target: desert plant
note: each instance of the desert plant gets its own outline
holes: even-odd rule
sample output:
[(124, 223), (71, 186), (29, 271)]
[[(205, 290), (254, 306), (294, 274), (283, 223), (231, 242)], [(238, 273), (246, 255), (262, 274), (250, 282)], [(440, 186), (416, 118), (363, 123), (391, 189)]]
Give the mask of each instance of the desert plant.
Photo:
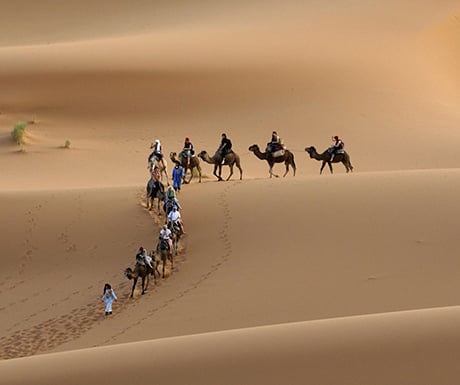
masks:
[(15, 124), (11, 133), (11, 134), (13, 138), (16, 142), (19, 146), (20, 145), (22, 149), (25, 143), (25, 133), (27, 125), (27, 123), (22, 121), (16, 123)]
[(69, 139), (66, 139), (64, 146), (64, 148), (69, 149), (71, 145), (71, 143)]

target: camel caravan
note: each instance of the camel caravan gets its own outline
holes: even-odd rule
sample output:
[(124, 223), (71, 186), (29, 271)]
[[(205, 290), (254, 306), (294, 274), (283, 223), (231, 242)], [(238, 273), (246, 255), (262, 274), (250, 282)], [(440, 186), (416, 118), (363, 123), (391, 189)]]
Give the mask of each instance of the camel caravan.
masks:
[[(165, 220), (159, 232), (159, 236), (156, 248), (147, 253), (144, 247), (137, 249), (135, 267), (125, 269), (125, 276), (133, 282), (130, 297), (133, 297), (134, 291), (139, 278), (141, 279), (141, 293), (144, 294), (149, 284), (149, 277), (153, 276), (156, 285), (159, 277), (164, 278), (174, 270), (174, 259), (178, 252), (180, 240), (184, 233), (180, 204), (176, 194), (181, 191), (181, 185), (190, 183), (194, 176), (198, 175), (198, 183), (202, 181), (202, 171), (200, 161), (213, 165), (213, 174), (219, 181), (223, 181), (222, 174), (222, 166), (228, 166), (230, 170), (227, 181), (231, 179), (235, 166), (239, 171), (239, 179), (242, 180), (243, 172), (239, 155), (233, 150), (231, 140), (223, 132), (220, 145), (212, 157), (204, 150), (196, 154), (194, 147), (189, 138), (185, 138), (183, 150), (178, 153), (171, 151), (169, 157), (174, 165), (171, 176), (172, 182), (171, 186), (167, 168), (167, 164), (159, 138), (151, 144), (152, 151), (147, 160), (150, 177), (146, 186), (146, 206), (149, 211), (155, 211), (158, 218), (164, 216)], [(256, 143), (247, 148), (259, 159), (267, 162), (269, 169), (269, 177), (280, 177), (272, 171), (276, 163), (284, 163), (285, 167), (284, 178), (292, 168), (294, 177), (297, 169), (293, 152), (287, 149), (277, 132), (273, 130), (271, 140), (267, 143), (264, 153)], [(347, 173), (354, 170), (349, 155), (344, 149), (344, 143), (338, 136), (331, 137), (334, 143), (322, 153), (318, 153), (314, 146), (304, 148), (311, 158), (322, 162), (320, 169), (320, 175), (327, 164), (333, 174), (332, 163), (342, 163), (345, 167)]]

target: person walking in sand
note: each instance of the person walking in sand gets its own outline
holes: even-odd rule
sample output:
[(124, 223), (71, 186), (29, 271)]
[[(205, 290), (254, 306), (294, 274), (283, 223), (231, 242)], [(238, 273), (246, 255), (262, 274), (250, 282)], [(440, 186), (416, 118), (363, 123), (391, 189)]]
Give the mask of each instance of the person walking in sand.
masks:
[(183, 168), (178, 164), (176, 164), (172, 172), (173, 186), (174, 190), (178, 193), (181, 189), (181, 185), (184, 177), (184, 168)]
[(105, 284), (104, 289), (104, 293), (102, 297), (102, 299), (105, 303), (106, 304), (105, 311), (105, 315), (107, 316), (112, 314), (112, 303), (117, 300), (117, 297), (113, 289), (112, 289), (110, 284)]

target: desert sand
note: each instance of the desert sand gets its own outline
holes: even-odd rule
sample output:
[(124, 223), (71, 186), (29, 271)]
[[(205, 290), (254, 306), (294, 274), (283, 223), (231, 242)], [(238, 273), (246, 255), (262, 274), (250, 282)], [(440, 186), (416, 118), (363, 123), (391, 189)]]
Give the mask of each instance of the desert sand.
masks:
[[(459, 213), (460, 157), (456, 145), (460, 140), (460, 52), (460, 0), (386, 1), (186, 1), (20, 1), (3, 3), (0, 24), (0, 384), (99, 384), (106, 380), (113, 384), (458, 384), (460, 344)], [(172, 271), (169, 264), (166, 277), (151, 282), (144, 296), (137, 285), (133, 298), (129, 298), (132, 283), (122, 273), (133, 264), (138, 246), (154, 250), (164, 215), (146, 209), (147, 160), (152, 140), (161, 139), (171, 178), (170, 151), (179, 152), (187, 135), (198, 151), (216, 152), (223, 131), (230, 137), (243, 169), (242, 180), (237, 169), (229, 181), (217, 182), (211, 165), (202, 161), (203, 179), (184, 184), (178, 194), (186, 230)], [(254, 143), (263, 148), (276, 129), (295, 158), (296, 174), (277, 163), (273, 171), (281, 177), (269, 177), (268, 164), (247, 149)], [(334, 134), (342, 137), (354, 168), (349, 174), (336, 162), (333, 175), (305, 152), (307, 146), (326, 151)], [(111, 316), (105, 316), (101, 298), (104, 282), (110, 282), (118, 297)], [(23, 146), (17, 145), (10, 134), (18, 121), (28, 122)]]

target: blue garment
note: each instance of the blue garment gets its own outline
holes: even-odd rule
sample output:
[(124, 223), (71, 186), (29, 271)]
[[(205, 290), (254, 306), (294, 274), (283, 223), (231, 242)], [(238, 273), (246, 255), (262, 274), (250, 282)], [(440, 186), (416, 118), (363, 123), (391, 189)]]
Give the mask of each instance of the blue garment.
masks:
[(173, 188), (176, 189), (180, 189), (184, 175), (184, 167), (183, 169), (180, 165), (179, 167), (174, 167), (172, 174), (173, 182)]

